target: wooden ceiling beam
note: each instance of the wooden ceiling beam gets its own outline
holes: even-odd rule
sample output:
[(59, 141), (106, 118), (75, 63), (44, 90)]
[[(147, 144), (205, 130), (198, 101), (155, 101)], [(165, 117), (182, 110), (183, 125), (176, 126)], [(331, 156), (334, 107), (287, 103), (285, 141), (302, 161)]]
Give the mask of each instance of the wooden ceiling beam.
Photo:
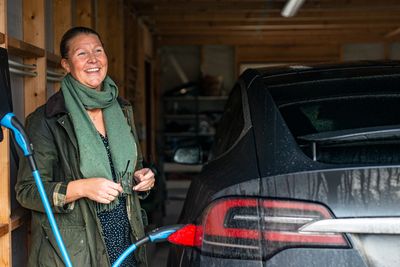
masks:
[(245, 36), (267, 36), (274, 37), (297, 36), (302, 36), (310, 38), (322, 37), (325, 38), (325, 36), (338, 36), (349, 35), (360, 36), (365, 35), (367, 36), (371, 34), (377, 35), (381, 38), (384, 38), (388, 31), (388, 29), (365, 28), (363, 29), (319, 29), (297, 30), (290, 29), (286, 30), (278, 30), (274, 31), (268, 30), (250, 30), (246, 29), (242, 30), (216, 29), (204, 29), (200, 30), (190, 29), (176, 30), (166, 31), (161, 33), (157, 33), (154, 35), (161, 36), (181, 36), (201, 35), (199, 36), (205, 35), (206, 36), (210, 34), (215, 35), (235, 35), (244, 37)]
[(296, 23), (301, 22), (326, 21), (339, 21), (344, 23), (347, 22), (366, 21), (373, 22), (378, 21), (395, 20), (399, 21), (400, 14), (400, 10), (398, 11), (391, 11), (376, 13), (378, 12), (342, 12), (338, 13), (326, 12), (321, 12), (314, 14), (304, 14), (300, 13), (296, 16), (291, 18), (283, 18), (280, 14), (272, 15), (269, 13), (260, 13), (252, 12), (248, 13), (244, 12), (239, 14), (233, 14), (221, 12), (210, 12), (206, 14), (202, 13), (194, 14), (189, 14), (185, 13), (179, 14), (161, 14), (151, 17), (142, 17), (156, 24), (162, 23), (187, 22), (226, 21), (224, 22), (233, 21), (262, 22)]
[[(239, 12), (256, 10), (275, 11), (280, 12), (284, 5), (284, 2), (252, 1), (203, 1), (199, 2), (167, 1), (160, 1), (158, 2), (135, 2), (134, 5), (137, 12), (141, 15), (148, 15), (158, 11), (169, 12), (189, 12), (193, 11), (202, 12), (223, 10), (223, 12), (236, 11), (241, 11)], [(376, 11), (379, 10), (400, 10), (400, 5), (398, 0), (384, 0), (379, 1), (363, 0), (337, 0), (333, 1), (306, 1), (300, 10), (316, 10), (320, 11), (324, 10), (328, 10), (337, 12), (345, 10), (359, 11), (364, 10)]]
[(400, 25), (400, 21), (382, 22), (376, 22), (372, 23), (368, 21), (355, 23), (333, 23), (322, 21), (323, 22), (303, 23), (254, 23), (243, 21), (238, 21), (236, 22), (200, 22), (172, 23), (156, 25), (156, 29), (160, 32), (169, 31), (194, 30), (207, 30), (211, 29), (230, 30), (269, 30), (273, 31), (278, 30), (298, 30), (321, 29), (347, 29), (351, 30), (356, 29), (373, 29), (386, 28), (389, 30), (392, 28), (396, 28)]
[(272, 35), (259, 33), (259, 34), (254, 33), (252, 34), (220, 34), (198, 35), (185, 35), (184, 38), (180, 35), (162, 35), (156, 37), (157, 44), (160, 46), (165, 45), (269, 45), (290, 44), (294, 45), (309, 44), (327, 44), (350, 43), (373, 42), (383, 42), (384, 38), (382, 34), (374, 33), (359, 35), (353, 33), (349, 33), (338, 35), (324, 35), (323, 38), (309, 38), (316, 36), (304, 35), (291, 35), (287, 34), (283, 35)]

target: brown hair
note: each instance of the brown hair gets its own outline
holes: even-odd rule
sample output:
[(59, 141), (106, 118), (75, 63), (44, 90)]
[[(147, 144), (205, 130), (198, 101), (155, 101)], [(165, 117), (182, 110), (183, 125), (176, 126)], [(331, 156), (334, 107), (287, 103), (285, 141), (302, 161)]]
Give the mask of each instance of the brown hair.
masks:
[(61, 40), (60, 45), (60, 49), (61, 57), (66, 59), (68, 56), (69, 45), (69, 41), (75, 37), (80, 34), (93, 34), (97, 36), (102, 44), (104, 43), (101, 40), (100, 35), (94, 30), (90, 28), (80, 26), (78, 27), (74, 27), (65, 32)]

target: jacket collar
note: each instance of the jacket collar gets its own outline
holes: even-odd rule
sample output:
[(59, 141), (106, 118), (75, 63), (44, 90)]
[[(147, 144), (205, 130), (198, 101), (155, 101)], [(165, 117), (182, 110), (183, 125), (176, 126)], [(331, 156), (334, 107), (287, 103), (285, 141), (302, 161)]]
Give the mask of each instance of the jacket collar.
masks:
[(68, 113), (67, 109), (66, 109), (64, 97), (61, 91), (59, 91), (52, 96), (50, 97), (45, 106), (45, 116), (48, 118), (59, 115), (66, 114)]

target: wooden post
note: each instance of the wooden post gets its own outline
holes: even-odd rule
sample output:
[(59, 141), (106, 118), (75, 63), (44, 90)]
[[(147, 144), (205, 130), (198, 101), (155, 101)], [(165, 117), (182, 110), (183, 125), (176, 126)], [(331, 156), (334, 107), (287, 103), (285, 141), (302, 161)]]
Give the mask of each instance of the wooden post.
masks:
[(10, 191), (10, 152), (9, 150), (10, 146), (9, 131), (3, 128), (4, 139), (0, 144), (0, 194), (2, 203), (0, 211), (0, 266), (12, 266), (11, 233), (10, 224), (11, 226), (10, 214), (11, 216)]

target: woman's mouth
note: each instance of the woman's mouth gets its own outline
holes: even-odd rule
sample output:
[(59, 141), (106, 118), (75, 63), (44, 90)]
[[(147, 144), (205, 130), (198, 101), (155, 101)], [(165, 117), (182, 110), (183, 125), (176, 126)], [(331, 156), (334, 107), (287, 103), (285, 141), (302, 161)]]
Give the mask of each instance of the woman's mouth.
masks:
[(95, 73), (100, 71), (100, 68), (91, 68), (84, 70), (89, 73)]

